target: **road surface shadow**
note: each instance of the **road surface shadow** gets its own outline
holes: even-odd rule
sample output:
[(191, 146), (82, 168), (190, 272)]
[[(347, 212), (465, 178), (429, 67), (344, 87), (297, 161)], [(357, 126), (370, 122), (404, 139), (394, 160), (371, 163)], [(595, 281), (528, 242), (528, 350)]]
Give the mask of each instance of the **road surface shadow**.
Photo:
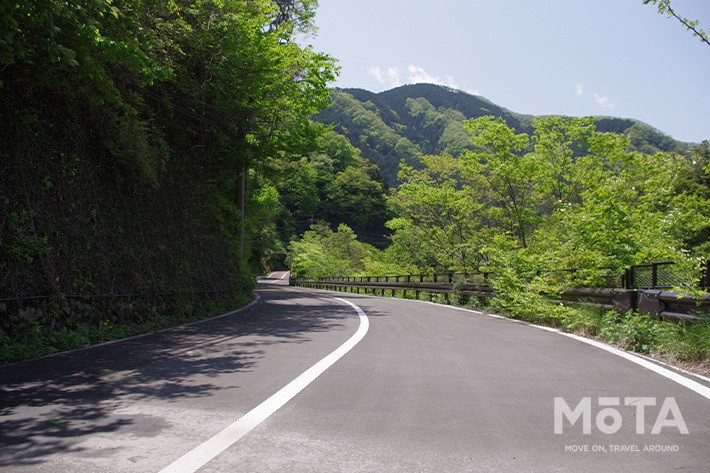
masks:
[[(116, 415), (115, 411), (122, 406), (151, 399), (169, 400), (209, 396), (220, 389), (239, 389), (219, 387), (212, 379), (254, 369), (266, 354), (265, 347), (277, 343), (305, 343), (312, 339), (312, 334), (343, 328), (343, 319), (356, 316), (351, 307), (328, 304), (321, 299), (272, 287), (259, 291), (263, 300), (242, 312), (137, 338), (0, 367), (0, 468), (13, 465), (35, 465), (47, 461), (48, 456), (58, 452), (82, 454), (81, 438), (100, 433), (128, 433), (145, 421), (141, 416)], [(156, 436), (170, 425), (160, 419), (152, 419), (151, 424)]]

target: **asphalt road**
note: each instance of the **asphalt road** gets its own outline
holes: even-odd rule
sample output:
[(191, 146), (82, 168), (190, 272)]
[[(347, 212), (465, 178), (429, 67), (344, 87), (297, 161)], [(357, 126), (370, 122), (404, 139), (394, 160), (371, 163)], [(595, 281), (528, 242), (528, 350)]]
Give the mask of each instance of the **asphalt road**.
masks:
[[(560, 334), (512, 321), (427, 303), (295, 289), (271, 283), (258, 285), (259, 300), (240, 312), (206, 322), (112, 344), (0, 367), (0, 472), (99, 471), (191, 471), (196, 463), (204, 472), (263, 471), (381, 472), (400, 471), (626, 471), (710, 471), (710, 382), (685, 375), (674, 380), (613, 353)], [(366, 317), (344, 301), (356, 304)]]

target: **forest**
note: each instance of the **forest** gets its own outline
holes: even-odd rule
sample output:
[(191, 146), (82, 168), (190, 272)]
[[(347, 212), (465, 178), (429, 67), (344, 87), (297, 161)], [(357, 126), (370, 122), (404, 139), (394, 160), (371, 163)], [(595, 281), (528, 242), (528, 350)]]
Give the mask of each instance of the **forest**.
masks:
[[(688, 363), (705, 374), (710, 366), (710, 321), (668, 321), (633, 312), (622, 314), (588, 305), (575, 306), (561, 305), (555, 298), (568, 287), (607, 288), (609, 274), (621, 275), (627, 266), (658, 261), (673, 261), (674, 290), (679, 294), (698, 295), (705, 291), (699, 284), (710, 248), (710, 144), (706, 140), (687, 154), (659, 152), (648, 154), (634, 150), (627, 134), (598, 131), (595, 118), (541, 117), (534, 119), (532, 134), (519, 133), (501, 117), (485, 116), (463, 122), (469, 143), (457, 158), (449, 154), (419, 155), (413, 165), (402, 159), (397, 177), (398, 184), (386, 198), (392, 218), (386, 222), (391, 242), (384, 250), (358, 241), (356, 232), (343, 223), (336, 230), (325, 224), (315, 225), (290, 246), (289, 261), (293, 278), (311, 280), (331, 277), (429, 275), (458, 273), (458, 284), (468, 283), (465, 276), (486, 273), (495, 295), (492, 299), (453, 296), (455, 303), (604, 340), (630, 350), (657, 356), (674, 363)], [(707, 319), (708, 314), (697, 309), (696, 316)]]
[[(416, 164), (416, 156), (446, 153), (458, 157), (464, 150), (472, 149), (468, 134), (464, 129), (464, 121), (485, 116), (501, 117), (511, 128), (530, 135), (534, 130), (534, 116), (516, 113), (499, 106), (480, 96), (476, 96), (443, 86), (431, 84), (415, 84), (402, 86), (376, 94), (362, 89), (336, 89), (332, 93), (330, 106), (317, 115), (318, 120), (333, 127), (335, 131), (345, 136), (380, 167), (389, 184), (396, 185), (400, 159), (404, 159), (408, 164)], [(641, 121), (613, 117), (597, 116), (595, 120), (596, 129), (601, 132), (614, 132), (627, 136), (632, 150), (652, 154), (660, 151), (686, 154), (690, 152), (691, 145), (675, 140)]]
[(687, 155), (662, 152), (648, 154), (634, 151), (627, 135), (598, 131), (594, 118), (540, 117), (533, 120), (533, 133), (519, 133), (500, 117), (485, 116), (463, 122), (470, 147), (459, 154), (417, 155), (414, 165), (401, 160), (397, 178), (399, 183), (386, 198), (392, 218), (386, 222), (391, 243), (386, 249), (363, 248), (362, 257), (351, 258), (352, 249), (322, 251), (335, 261), (319, 267), (313, 263), (319, 260), (300, 246), (323, 240), (323, 245), (342, 232), (341, 241), (353, 240), (345, 226), (332, 233), (328, 227), (316, 226), (292, 245), (291, 263), (294, 274), (310, 277), (374, 274), (368, 260), (389, 265), (391, 274), (436, 271), (479, 271), (512, 264), (517, 270), (621, 267), (645, 262), (671, 260), (694, 267), (710, 252), (709, 142), (704, 142)]
[[(0, 174), (0, 358), (16, 359), (133, 333), (238, 306), (251, 297), (254, 278), (280, 249), (275, 236), (278, 230), (290, 235), (303, 224), (280, 200), (279, 189), (289, 188), (286, 178), (305, 156), (327, 152), (337, 155), (342, 143), (327, 139), (325, 128), (310, 119), (328, 103), (328, 86), (337, 72), (336, 59), (295, 43), (295, 36), (312, 32), (315, 0), (193, 1), (135, 0), (27, 0), (0, 3)], [(356, 157), (341, 156), (344, 168), (361, 177), (372, 171)]]
[[(679, 142), (639, 121), (609, 117), (524, 116), (501, 108), (483, 98), (437, 85), (421, 84), (400, 87), (378, 94), (356, 89), (332, 91), (330, 106), (317, 115), (378, 165), (390, 189), (386, 196), (390, 220), (386, 221), (388, 245), (358, 253), (363, 257), (348, 257), (352, 249), (339, 252), (330, 247), (322, 253), (335, 261), (319, 266), (315, 255), (305, 253), (299, 245), (324, 240), (347, 229), (318, 225), (292, 245), (291, 261), (295, 273), (311, 277), (369, 273), (374, 260), (395, 273), (438, 271), (477, 271), (489, 268), (505, 249), (539, 269), (616, 267), (658, 260), (686, 262), (692, 267), (710, 251), (710, 211), (708, 169), (709, 148), (707, 140), (699, 145)], [(338, 222), (352, 226), (346, 218)]]
[(289, 266), (295, 277), (495, 270), (510, 297), (499, 301), (499, 310), (513, 314), (540, 291), (520, 275), (534, 269), (583, 268), (591, 282), (598, 268), (673, 259), (693, 282), (701, 259), (710, 255), (710, 144), (683, 144), (639, 121), (609, 117), (531, 117), (510, 112), (481, 97), (425, 83), (376, 94), (358, 89), (330, 89), (338, 72), (337, 59), (298, 43), (297, 37), (313, 33), (316, 0), (168, 0), (51, 0), (0, 3), (0, 206), (0, 361), (16, 360), (194, 320), (245, 304), (251, 296), (256, 275)]

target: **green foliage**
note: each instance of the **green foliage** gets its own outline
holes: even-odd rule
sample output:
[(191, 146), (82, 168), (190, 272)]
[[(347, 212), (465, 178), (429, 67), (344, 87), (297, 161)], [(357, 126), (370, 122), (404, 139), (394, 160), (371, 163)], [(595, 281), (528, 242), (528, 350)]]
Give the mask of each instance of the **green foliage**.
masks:
[[(152, 40), (150, 32), (141, 27), (140, 16), (141, 10), (151, 8), (160, 3), (149, 0), (134, 2), (95, 0), (88, 2), (75, 0), (63, 1), (30, 2), (26, 1), (4, 3), (0, 8), (0, 32), (0, 64), (31, 69), (35, 85), (55, 85), (69, 86), (72, 80), (80, 79), (90, 81), (104, 97), (117, 105), (121, 100), (117, 82), (108, 69), (113, 64), (126, 65), (138, 73), (141, 81), (147, 83), (170, 76), (170, 71), (162, 67), (146, 52)], [(54, 71), (61, 71), (67, 74), (53, 74), (46, 69), (47, 64)], [(93, 92), (92, 99), (102, 100)], [(89, 92), (88, 88), (81, 87), (83, 92)]]
[(673, 198), (674, 237), (683, 241), (685, 246), (694, 249), (693, 253), (698, 256), (710, 255), (710, 145), (709, 141), (703, 141), (694, 151), (691, 157), (675, 157), (674, 162), (670, 163), (676, 172), (677, 184)]
[(332, 160), (332, 172), (338, 172), (342, 171), (351, 166), (357, 166), (361, 164), (361, 154), (360, 150), (354, 147), (347, 138), (330, 130), (321, 137), (320, 147), (324, 156)]
[[(312, 277), (425, 273), (436, 271), (486, 271), (496, 294), (486, 309), (534, 323), (552, 326), (598, 338), (641, 353), (660, 354), (681, 361), (704, 361), (709, 357), (707, 323), (687, 324), (659, 320), (633, 313), (623, 315), (586, 307), (571, 307), (552, 300), (569, 284), (593, 286), (605, 283), (610, 270), (653, 260), (675, 259), (685, 282), (697, 281), (697, 258), (706, 250), (701, 236), (707, 229), (707, 146), (700, 146), (693, 158), (667, 153), (644, 154), (631, 151), (627, 135), (597, 131), (593, 118), (546, 117), (535, 120), (532, 134), (519, 134), (501, 119), (487, 117), (469, 121), (464, 126), (471, 134), (471, 147), (458, 158), (447, 155), (421, 156), (421, 168), (402, 162), (398, 176), (400, 184), (387, 200), (396, 217), (389, 221), (393, 244), (383, 252), (369, 254), (346, 249), (354, 245), (362, 250), (351, 232), (336, 245), (334, 235), (327, 227), (307, 232), (302, 240), (292, 242), (290, 258), (295, 277)], [(419, 107), (435, 127), (438, 117), (423, 101), (415, 101), (409, 108)], [(577, 267), (576, 273), (537, 270)], [(618, 282), (620, 273), (611, 271)]]
[[(400, 159), (404, 159), (407, 163), (414, 164), (418, 161), (418, 148), (407, 138), (400, 135), (397, 130), (387, 124), (380, 116), (374, 104), (363, 103), (355, 99), (351, 95), (336, 90), (332, 92), (330, 106), (326, 116), (332, 116), (334, 121), (330, 121), (321, 115), (321, 119), (327, 124), (337, 124), (336, 130), (342, 133), (361, 151), (363, 156), (372, 158), (380, 168), (390, 184), (393, 183), (393, 178), (397, 171), (397, 167)], [(382, 160), (382, 156), (392, 156), (395, 160)]]
[(693, 20), (680, 16), (671, 5), (671, 0), (644, 0), (643, 4), (652, 4), (657, 6), (659, 13), (676, 19), (687, 29), (692, 32), (693, 36), (697, 37), (700, 41), (710, 46), (710, 33), (702, 29), (698, 20)]
[(315, 141), (316, 149), (297, 161), (270, 162), (266, 173), (280, 194), (280, 210), (276, 217), (278, 236), (281, 241), (289, 241), (305, 232), (316, 220), (326, 221), (334, 227), (341, 223), (347, 224), (370, 242), (379, 246), (386, 246), (385, 235), (387, 231), (384, 224), (390, 217), (385, 198), (387, 186), (378, 168), (370, 161), (362, 158), (358, 149), (352, 146), (346, 138), (328, 129)]
[(466, 128), (471, 135), (471, 142), (477, 149), (465, 154), (462, 158), (465, 166), (471, 174), (481, 176), (492, 199), (497, 205), (490, 207), (489, 215), (498, 225), (518, 238), (522, 247), (527, 247), (529, 236), (538, 219), (535, 210), (534, 188), (536, 177), (535, 163), (529, 155), (519, 155), (527, 147), (529, 142), (527, 134), (516, 134), (514, 129), (508, 127), (503, 118), (483, 117), (467, 122)]
[[(328, 133), (310, 117), (328, 104), (328, 85), (338, 71), (334, 58), (295, 43), (297, 35), (311, 33), (316, 2), (312, 0), (196, 1), (120, 0), (3, 2), (0, 11), (0, 142), (13, 144), (0, 149), (0, 297), (9, 298), (47, 294), (184, 293), (187, 307), (195, 291), (228, 288), (247, 295), (253, 287), (253, 274), (271, 265), (282, 265), (286, 249), (276, 221), (289, 201), (303, 214), (323, 200), (319, 189), (351, 166), (364, 167), (357, 151), (344, 138)], [(77, 331), (83, 321), (95, 327), (95, 315), (63, 307), (78, 318), (44, 308), (35, 322), (45, 336), (57, 332), (50, 346), (74, 346), (83, 340)], [(315, 165), (295, 174), (300, 191), (285, 195), (288, 184), (272, 182), (272, 171), (306, 159), (317, 149), (332, 155), (334, 168), (323, 182)], [(115, 326), (144, 323), (161, 301), (154, 300), (121, 316)], [(16, 326), (33, 333), (20, 314), (27, 301), (20, 308), (0, 313), (0, 333), (8, 333)], [(236, 185), (245, 172), (247, 186)]]
[(36, 321), (28, 321), (13, 326), (10, 331), (6, 332), (0, 331), (0, 360), (9, 361), (39, 356), (48, 352), (47, 344), (43, 339), (41, 327)]
[(370, 255), (367, 248), (356, 240), (356, 236), (350, 228), (344, 224), (339, 226), (337, 231), (333, 232), (325, 222), (312, 225), (311, 230), (305, 232), (300, 240), (292, 241), (289, 247), (289, 254), (288, 261), (293, 277), (300, 278), (317, 278), (329, 276), (347, 276), (364, 269), (364, 259)]
[(387, 224), (394, 231), (393, 240), (395, 250), (404, 254), (407, 261), (420, 268), (448, 269), (464, 271), (479, 267), (481, 257), (481, 248), (487, 233), (481, 216), (482, 206), (476, 202), (477, 192), (475, 183), (468, 181), (460, 161), (449, 156), (422, 156), (425, 167), (420, 171), (403, 164), (399, 176), (401, 185), (389, 201), (398, 216)]
[[(483, 98), (445, 87), (429, 84), (417, 84), (404, 86), (376, 94), (360, 89), (334, 90), (331, 95), (331, 103), (329, 108), (319, 113), (316, 118), (346, 137), (361, 150), (363, 156), (372, 159), (380, 168), (390, 186), (396, 185), (399, 162), (404, 159), (409, 166), (420, 168), (417, 156), (447, 154), (457, 158), (473, 147), (468, 133), (464, 128), (464, 121), (487, 116), (502, 118), (508, 127), (520, 133), (532, 134), (536, 128), (533, 124), (535, 118), (514, 113), (498, 106)], [(677, 141), (650, 126), (635, 120), (605, 117), (583, 119), (595, 124), (598, 131), (626, 135), (629, 139), (633, 150), (645, 153), (669, 152), (689, 154), (689, 145)], [(573, 156), (577, 156), (585, 151), (583, 137), (569, 136)], [(570, 117), (556, 117), (557, 121), (568, 121)], [(545, 120), (555, 117), (539, 117)]]
[(259, 266), (263, 268), (270, 268), (274, 265), (280, 266), (280, 262), (284, 260), (286, 252), (284, 245), (279, 237), (275, 222), (279, 209), (280, 196), (278, 190), (272, 185), (265, 181), (258, 187), (252, 186), (249, 196), (247, 208), (251, 209), (247, 216), (246, 223), (246, 240), (247, 244), (245, 251), (254, 255), (254, 258), (258, 258)]
[[(82, 348), (96, 343), (118, 339), (162, 329), (220, 314), (235, 307), (246, 303), (246, 299), (238, 298), (215, 301), (191, 300), (174, 301), (174, 306), (184, 310), (169, 310), (168, 306), (163, 306), (162, 310), (140, 303), (137, 308), (133, 303), (114, 306), (110, 311), (101, 311), (100, 317), (93, 323), (89, 324), (85, 318), (77, 318), (78, 324), (73, 326), (66, 325), (56, 330), (48, 330), (40, 320), (27, 320), (14, 324), (6, 331), (0, 331), (0, 363), (12, 362), (72, 349)], [(141, 317), (138, 321), (130, 312), (139, 313)], [(52, 308), (47, 313), (52, 314)]]
[(704, 321), (705, 322), (679, 323), (670, 325), (670, 330), (664, 331), (664, 335), (661, 339), (661, 350), (670, 353), (675, 357), (681, 360), (706, 360), (710, 359), (710, 322)]
[(645, 354), (662, 355), (672, 361), (701, 361), (710, 359), (710, 323), (706, 321), (698, 321), (692, 322), (663, 320), (632, 312), (624, 314), (588, 307), (575, 307), (574, 316), (569, 318), (561, 328), (584, 335), (594, 337), (630, 350)]
[(7, 251), (10, 257), (22, 263), (29, 265), (33, 263), (36, 258), (46, 254), (49, 250), (47, 237), (38, 237), (35, 232), (33, 220), (34, 212), (30, 211), (23, 211), (19, 213), (14, 212), (10, 213), (8, 220), (9, 240)]
[[(497, 272), (510, 265), (502, 259), (497, 267), (491, 263), (497, 252), (505, 250), (531, 262), (530, 269), (580, 268), (577, 276), (591, 283), (600, 279), (599, 268), (617, 268), (649, 261), (672, 260), (690, 267), (696, 264), (695, 258), (704, 256), (710, 198), (707, 193), (705, 163), (700, 150), (695, 158), (662, 153), (647, 155), (628, 151), (628, 138), (622, 135), (596, 132), (593, 120), (555, 117), (535, 119), (533, 136), (517, 133), (500, 118), (485, 117), (466, 122), (473, 148), (457, 159), (446, 156), (422, 158), (424, 169), (417, 170), (403, 164), (399, 178), (402, 183), (389, 201), (399, 215), (387, 224), (395, 231), (392, 238), (407, 262), (425, 271), (429, 268), (476, 271), (487, 265)], [(563, 280), (551, 281), (552, 286), (563, 284)], [(489, 243), (507, 241), (502, 247)], [(511, 236), (518, 244), (510, 246)]]
[(350, 227), (340, 224), (334, 233), (326, 223), (322, 222), (313, 225), (310, 230), (306, 231), (300, 239), (294, 240), (289, 244), (289, 254), (287, 260), (294, 278), (315, 279), (325, 277), (344, 276), (353, 276), (363, 274), (384, 274), (405, 273), (406, 271), (397, 264), (393, 262), (387, 254), (369, 245), (357, 241), (357, 237)]
[(382, 184), (372, 179), (365, 169), (351, 166), (336, 175), (334, 180), (327, 185), (325, 190), (327, 197), (325, 204), (328, 208), (327, 213), (342, 222), (346, 222), (357, 228), (377, 228), (379, 222), (380, 226), (387, 214), (386, 210)]
[(625, 348), (637, 352), (646, 354), (651, 353), (663, 335), (664, 325), (659, 324), (650, 317), (646, 315), (636, 314), (627, 314), (622, 321), (616, 327), (619, 339), (619, 343)]

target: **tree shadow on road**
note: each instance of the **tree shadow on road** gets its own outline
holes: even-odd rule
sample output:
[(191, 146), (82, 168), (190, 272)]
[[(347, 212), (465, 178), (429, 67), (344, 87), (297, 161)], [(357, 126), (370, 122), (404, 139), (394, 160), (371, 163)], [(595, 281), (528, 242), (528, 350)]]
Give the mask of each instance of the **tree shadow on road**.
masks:
[[(0, 367), (0, 468), (13, 465), (37, 465), (48, 461), (49, 456), (55, 453), (85, 455), (82, 439), (95, 434), (108, 433), (127, 434), (138, 428), (145, 437), (145, 416), (120, 415), (115, 412), (122, 406), (151, 399), (170, 402), (181, 399), (211, 396), (218, 390), (240, 388), (232, 385), (226, 389), (211, 380), (232, 374), (256, 369), (261, 359), (267, 356), (267, 346), (279, 343), (307, 343), (316, 332), (344, 330), (346, 317), (357, 317), (350, 307), (329, 304), (320, 299), (271, 287), (261, 292), (263, 300), (244, 311), (195, 324), (179, 327), (137, 338)], [(159, 418), (150, 420), (149, 435), (159, 436), (162, 430), (170, 427), (166, 421)]]

